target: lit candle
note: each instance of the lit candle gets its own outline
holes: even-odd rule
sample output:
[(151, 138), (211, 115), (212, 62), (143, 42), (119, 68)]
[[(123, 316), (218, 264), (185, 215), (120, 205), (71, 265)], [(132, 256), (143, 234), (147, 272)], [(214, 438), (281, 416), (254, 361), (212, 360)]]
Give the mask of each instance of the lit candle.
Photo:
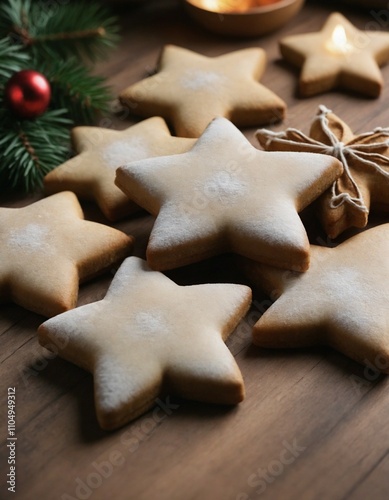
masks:
[(262, 7), (280, 2), (282, 0), (195, 0), (194, 3), (209, 11), (223, 13), (238, 13), (245, 12), (258, 7)]
[(252, 0), (203, 0), (197, 3), (201, 4), (204, 9), (215, 12), (227, 13), (232, 12), (242, 12), (248, 10), (252, 5)]
[(304, 4), (305, 0), (183, 0), (186, 8), (191, 16), (206, 28), (217, 33), (243, 37), (260, 36), (274, 31), (283, 25), (296, 14), (301, 9)]
[(332, 33), (331, 39), (326, 43), (326, 48), (332, 52), (341, 55), (345, 55), (354, 51), (354, 46), (348, 42), (347, 34), (345, 28), (341, 25), (336, 25)]

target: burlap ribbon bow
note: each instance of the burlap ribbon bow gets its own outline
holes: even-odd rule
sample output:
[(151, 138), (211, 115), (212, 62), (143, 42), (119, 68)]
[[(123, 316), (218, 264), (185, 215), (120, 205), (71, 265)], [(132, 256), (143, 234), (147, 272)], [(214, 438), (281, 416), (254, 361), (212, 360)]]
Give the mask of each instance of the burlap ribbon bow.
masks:
[(319, 198), (319, 212), (325, 230), (330, 238), (334, 238), (350, 227), (362, 228), (366, 226), (371, 204), (381, 209), (389, 210), (389, 156), (389, 128), (377, 128), (373, 131), (354, 136), (350, 128), (343, 121), (324, 106), (320, 106), (318, 113), (312, 124), (309, 137), (294, 127), (281, 132), (275, 132), (263, 129), (257, 131), (256, 136), (263, 148), (269, 151), (294, 151), (318, 153), (332, 155), (342, 162), (344, 169), (343, 175), (336, 180), (328, 191)]

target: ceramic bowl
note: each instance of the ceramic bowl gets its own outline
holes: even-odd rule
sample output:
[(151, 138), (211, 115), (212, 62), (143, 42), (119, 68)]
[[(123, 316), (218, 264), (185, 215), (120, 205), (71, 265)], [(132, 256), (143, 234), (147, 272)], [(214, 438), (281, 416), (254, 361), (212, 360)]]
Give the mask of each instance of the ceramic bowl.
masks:
[[(226, 0), (184, 0), (186, 8), (191, 17), (208, 30), (223, 35), (230, 35), (244, 37), (252, 37), (264, 35), (276, 30), (286, 23), (299, 12), (303, 5), (305, 0), (279, 0), (269, 4), (260, 6), (255, 6), (239, 12), (230, 8), (233, 3)], [(212, 10), (216, 4), (223, 12)]]

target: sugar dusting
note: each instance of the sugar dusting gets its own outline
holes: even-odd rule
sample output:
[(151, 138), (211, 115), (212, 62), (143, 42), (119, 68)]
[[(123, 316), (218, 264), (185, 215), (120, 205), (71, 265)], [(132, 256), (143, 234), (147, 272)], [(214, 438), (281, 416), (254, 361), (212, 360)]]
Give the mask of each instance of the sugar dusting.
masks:
[(134, 378), (131, 374), (129, 369), (116, 362), (115, 359), (109, 356), (103, 356), (98, 362), (96, 370), (94, 374), (95, 380), (95, 384), (98, 389), (98, 404), (106, 411), (112, 411), (117, 409), (130, 400), (137, 388), (134, 382)]
[(322, 294), (324, 293), (329, 294), (331, 302), (340, 303), (348, 303), (355, 304), (357, 309), (363, 307), (370, 301), (378, 304), (381, 300), (388, 301), (389, 298), (383, 289), (377, 286), (377, 278), (373, 274), (368, 275), (362, 270), (357, 269), (354, 264), (347, 267), (343, 266), (336, 267), (323, 273), (321, 270), (317, 269), (317, 272), (320, 273), (321, 278), (319, 283), (317, 292)]
[[(389, 300), (389, 293), (377, 285), (377, 275), (368, 275), (363, 271), (358, 269), (353, 265), (340, 267), (335, 265), (330, 269), (322, 263), (317, 263), (315, 270), (312, 265), (306, 276), (294, 282), (290, 290), (288, 305), (284, 319), (288, 323), (288, 317), (298, 317), (306, 312), (315, 316), (317, 310), (330, 311), (332, 323), (344, 331), (352, 332), (355, 337), (367, 337), (374, 327), (381, 329), (384, 321), (382, 313), (386, 311)], [(310, 276), (313, 272), (316, 277)]]
[(91, 318), (98, 315), (101, 302), (96, 302), (79, 307), (48, 320), (46, 323), (49, 331), (49, 336), (57, 345), (60, 344), (66, 345), (70, 338), (74, 343), (79, 337), (82, 341), (88, 331), (91, 324)]
[(217, 224), (216, 219), (209, 216), (208, 211), (203, 209), (207, 206), (207, 200), (203, 197), (198, 200), (195, 196), (192, 200), (188, 200), (187, 204), (175, 205), (165, 205), (164, 210), (161, 211), (153, 228), (149, 245), (159, 249), (176, 247), (183, 244), (192, 243), (200, 236), (205, 236), (214, 234), (217, 230)]
[(131, 324), (131, 331), (136, 335), (149, 336), (149, 335), (153, 336), (162, 334), (167, 332), (168, 328), (168, 324), (167, 320), (165, 316), (162, 312), (155, 310), (141, 310), (136, 312), (134, 319), (133, 324)]
[(49, 251), (50, 247), (48, 239), (49, 233), (49, 228), (43, 224), (35, 223), (31, 223), (24, 227), (17, 229), (11, 231), (7, 243), (9, 247), (15, 250), (38, 251)]
[(128, 139), (113, 142), (104, 148), (102, 152), (102, 158), (105, 165), (111, 169), (116, 169), (120, 166), (131, 161), (144, 159), (151, 155), (150, 148), (145, 139), (139, 136), (135, 136)]
[(389, 298), (384, 290), (378, 288), (371, 279), (360, 271), (352, 267), (346, 268), (335, 269), (325, 273), (322, 279), (320, 289), (316, 292), (329, 293), (331, 303), (336, 304), (340, 304), (341, 308), (336, 312), (336, 321), (344, 327), (348, 329), (368, 332), (370, 326), (374, 324), (378, 318), (381, 303), (385, 311)]
[(209, 200), (216, 200), (224, 205), (230, 204), (235, 202), (246, 194), (248, 190), (247, 184), (233, 173), (226, 171), (219, 171), (214, 175), (206, 179), (202, 187), (197, 186), (197, 189), (201, 190)]
[(219, 86), (223, 84), (224, 80), (223, 76), (218, 73), (209, 71), (194, 70), (186, 71), (180, 81), (182, 87), (189, 90), (198, 91), (198, 90), (205, 91), (203, 90), (217, 91)]

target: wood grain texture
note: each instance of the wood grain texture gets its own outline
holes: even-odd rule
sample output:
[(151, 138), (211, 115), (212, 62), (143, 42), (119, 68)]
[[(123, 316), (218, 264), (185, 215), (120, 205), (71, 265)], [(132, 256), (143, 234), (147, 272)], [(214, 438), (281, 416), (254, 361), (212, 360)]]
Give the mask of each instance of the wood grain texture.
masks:
[[(297, 500), (338, 500), (387, 499), (389, 489), (389, 380), (365, 369), (340, 354), (325, 348), (290, 351), (261, 350), (250, 345), (250, 327), (269, 301), (257, 291), (252, 309), (228, 342), (244, 376), (247, 393), (246, 400), (234, 409), (190, 402), (171, 397), (160, 421), (154, 419), (152, 411), (116, 432), (106, 433), (98, 427), (94, 409), (92, 377), (82, 370), (50, 354), (38, 344), (35, 331), (43, 319), (14, 305), (2, 306), (0, 310), (1, 373), (0, 382), (0, 415), (1, 457), (0, 498), (36, 499), (151, 500), (253, 500), (258, 498)], [(302, 128), (306, 132), (319, 104), (324, 104), (347, 122), (356, 133), (389, 125), (389, 66), (383, 68), (386, 85), (381, 98), (374, 100), (343, 92), (335, 92), (303, 100), (296, 96), (297, 72), (281, 62), (276, 41), (283, 35), (319, 30), (334, 4), (310, 1), (297, 17), (280, 31), (264, 38), (248, 40), (223, 38), (207, 33), (191, 21), (177, 3), (150, 2), (121, 6), (123, 38), (117, 51), (97, 68), (100, 74), (107, 75), (116, 93), (153, 71), (162, 45), (172, 43), (212, 56), (245, 47), (261, 46), (268, 52), (268, 67), (262, 81), (288, 103), (287, 120), (271, 128), (278, 131), (290, 126)], [(227, 255), (167, 273), (180, 284), (213, 281), (245, 282), (232, 256)], [(8, 387), (16, 387), (17, 435), (17, 493), (13, 496), (6, 491), (6, 396)], [(134, 218), (114, 225), (136, 238), (135, 254), (143, 257), (153, 219), (142, 211)], [(108, 274), (80, 287), (79, 305), (102, 299), (113, 275)], [(116, 114), (99, 125), (120, 129), (136, 122), (122, 108)], [(343, 13), (360, 29), (375, 20), (369, 12), (343, 9)], [(22, 199), (10, 196), (1, 200), (1, 206), (23, 206), (39, 196)], [(107, 223), (92, 203), (83, 203), (87, 218)], [(310, 225), (310, 237), (315, 242), (324, 237), (316, 226)], [(245, 129), (246, 136), (255, 146), (254, 129)]]

